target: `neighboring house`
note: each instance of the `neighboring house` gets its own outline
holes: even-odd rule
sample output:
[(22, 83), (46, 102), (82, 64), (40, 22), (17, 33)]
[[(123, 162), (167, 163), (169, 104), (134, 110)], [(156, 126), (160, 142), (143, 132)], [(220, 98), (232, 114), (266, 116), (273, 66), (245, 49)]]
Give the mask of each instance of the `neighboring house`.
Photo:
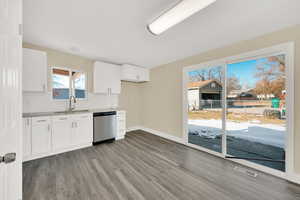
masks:
[(237, 97), (236, 100), (257, 100), (257, 96), (250, 90), (249, 91), (240, 93)]
[(242, 89), (240, 90), (235, 90), (229, 91), (231, 92), (227, 95), (227, 99), (230, 100), (257, 100), (257, 97), (253, 90), (254, 89)]
[(218, 108), (222, 105), (220, 101), (222, 97), (222, 84), (217, 80), (204, 80), (206, 81), (190, 82), (188, 85), (188, 92), (189, 110), (199, 110), (205, 108)]
[(227, 96), (227, 107), (237, 107), (252, 106), (256, 106), (261, 104), (257, 104), (257, 102), (258, 98), (253, 89), (242, 89), (240, 90), (232, 90)]

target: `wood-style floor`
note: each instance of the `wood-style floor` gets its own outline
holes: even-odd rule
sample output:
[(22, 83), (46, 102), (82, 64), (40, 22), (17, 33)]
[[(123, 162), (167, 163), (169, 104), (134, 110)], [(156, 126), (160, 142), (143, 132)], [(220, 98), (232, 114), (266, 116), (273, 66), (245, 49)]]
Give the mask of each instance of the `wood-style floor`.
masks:
[(262, 173), (258, 177), (254, 178), (233, 169), (236, 164), (208, 154), (161, 138), (141, 131), (137, 131), (127, 134), (126, 139), (108, 144), (103, 144), (92, 147), (24, 163), (23, 174), (23, 200), (117, 200), (122, 199), (135, 200), (205, 200), (293, 200), (300, 199), (300, 186), (285, 181)]

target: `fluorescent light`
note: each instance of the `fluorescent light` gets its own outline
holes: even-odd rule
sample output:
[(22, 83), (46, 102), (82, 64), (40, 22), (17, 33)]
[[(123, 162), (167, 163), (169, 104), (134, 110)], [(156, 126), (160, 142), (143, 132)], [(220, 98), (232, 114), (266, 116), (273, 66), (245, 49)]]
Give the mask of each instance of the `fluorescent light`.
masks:
[(147, 26), (148, 30), (153, 34), (158, 35), (165, 31), (171, 27), (181, 22), (192, 15), (206, 7), (215, 2), (217, 0), (183, 0), (174, 7), (163, 14)]

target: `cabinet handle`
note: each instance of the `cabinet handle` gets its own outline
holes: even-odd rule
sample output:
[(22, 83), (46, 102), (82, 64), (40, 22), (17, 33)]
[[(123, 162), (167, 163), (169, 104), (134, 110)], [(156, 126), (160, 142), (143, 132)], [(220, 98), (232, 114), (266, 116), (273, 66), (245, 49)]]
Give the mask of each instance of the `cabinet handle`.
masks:
[(46, 122), (46, 120), (39, 120), (36, 122)]
[(76, 121), (75, 124), (76, 129), (78, 126)]
[(46, 89), (46, 87), (44, 83), (43, 85), (42, 88), (43, 86), (43, 91), (47, 90)]
[(59, 118), (59, 120), (67, 120), (67, 117), (63, 118)]
[(49, 123), (48, 126), (48, 132), (50, 132), (51, 128)]
[(27, 119), (26, 122), (27, 122), (27, 126), (29, 126), (29, 119)]

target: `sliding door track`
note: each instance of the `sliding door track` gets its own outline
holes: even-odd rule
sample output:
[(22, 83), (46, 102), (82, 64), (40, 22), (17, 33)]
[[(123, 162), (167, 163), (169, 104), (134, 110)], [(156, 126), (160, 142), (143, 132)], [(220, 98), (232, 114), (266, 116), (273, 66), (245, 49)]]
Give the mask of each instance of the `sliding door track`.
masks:
[(276, 160), (263, 158), (259, 158), (243, 157), (227, 156), (225, 156), (225, 158), (229, 159), (233, 159), (248, 160), (252, 160), (263, 161), (274, 162), (281, 163), (285, 163), (285, 160)]

